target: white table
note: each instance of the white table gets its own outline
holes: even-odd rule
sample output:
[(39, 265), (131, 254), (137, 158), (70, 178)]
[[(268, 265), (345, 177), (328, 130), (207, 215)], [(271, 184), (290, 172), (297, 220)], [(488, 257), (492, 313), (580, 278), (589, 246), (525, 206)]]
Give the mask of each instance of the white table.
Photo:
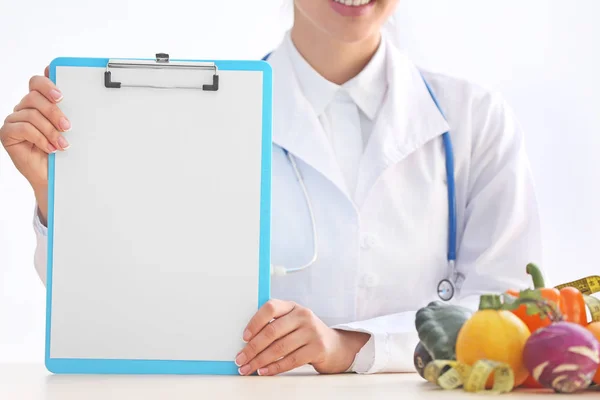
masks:
[[(351, 374), (325, 376), (315, 374), (312, 369), (303, 368), (284, 375), (272, 377), (210, 376), (167, 376), (75, 375), (62, 376), (49, 374), (43, 365), (19, 364), (0, 364), (0, 399), (13, 400), (164, 400), (263, 399), (287, 400), (350, 399), (372, 400), (383, 399), (406, 400), (491, 398), (485, 395), (469, 394), (461, 390), (443, 391), (426, 382), (416, 374), (380, 374), (367, 376)], [(541, 395), (547, 391), (516, 391), (499, 398), (523, 399)], [(600, 389), (581, 394), (574, 398), (591, 398), (600, 399)], [(549, 396), (560, 396), (550, 392)], [(564, 399), (564, 395), (553, 399)]]

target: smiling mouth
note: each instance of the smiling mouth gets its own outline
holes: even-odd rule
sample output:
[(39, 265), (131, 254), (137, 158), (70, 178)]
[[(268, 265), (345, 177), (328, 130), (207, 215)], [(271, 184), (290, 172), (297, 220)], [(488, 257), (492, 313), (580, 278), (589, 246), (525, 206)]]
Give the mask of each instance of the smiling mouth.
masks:
[(371, 14), (372, 10), (376, 7), (374, 5), (378, 0), (330, 0), (330, 4), (334, 11), (338, 14), (344, 17), (356, 18), (360, 17), (364, 17)]
[(332, 0), (335, 2), (346, 6), (357, 7), (368, 5), (368, 4), (373, 2), (376, 0)]

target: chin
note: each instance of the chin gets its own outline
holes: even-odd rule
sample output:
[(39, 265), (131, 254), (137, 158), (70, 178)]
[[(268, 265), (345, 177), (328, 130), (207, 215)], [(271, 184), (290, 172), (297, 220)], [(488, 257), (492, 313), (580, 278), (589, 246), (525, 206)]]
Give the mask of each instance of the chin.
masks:
[(378, 34), (381, 28), (393, 13), (399, 0), (295, 0), (297, 10), (316, 27), (330, 36), (342, 42), (359, 42)]

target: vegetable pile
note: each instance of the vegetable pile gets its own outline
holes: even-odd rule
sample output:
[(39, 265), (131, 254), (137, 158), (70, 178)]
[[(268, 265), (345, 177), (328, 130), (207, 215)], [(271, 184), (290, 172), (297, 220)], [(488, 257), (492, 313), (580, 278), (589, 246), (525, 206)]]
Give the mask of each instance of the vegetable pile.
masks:
[[(548, 389), (558, 393), (579, 393), (600, 384), (600, 314), (597, 307), (598, 299), (582, 294), (576, 287), (546, 288), (540, 271), (535, 264), (529, 264), (526, 269), (533, 281), (533, 288), (521, 291), (512, 290), (499, 295), (492, 294), (480, 296), (479, 308), (474, 312), (463, 307), (447, 303), (433, 302), (417, 311), (415, 325), (420, 341), (415, 349), (414, 360), (415, 368), (421, 377), (445, 389), (454, 389), (460, 387), (469, 392), (490, 391), (499, 393), (511, 391), (516, 388), (525, 390), (529, 388)], [(586, 306), (590, 309), (591, 321), (587, 317)]]

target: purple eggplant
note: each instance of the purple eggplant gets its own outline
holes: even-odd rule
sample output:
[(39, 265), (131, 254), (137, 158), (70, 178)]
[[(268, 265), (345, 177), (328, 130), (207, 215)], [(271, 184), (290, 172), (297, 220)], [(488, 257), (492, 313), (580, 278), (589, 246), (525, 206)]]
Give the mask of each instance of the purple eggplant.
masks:
[(433, 359), (429, 352), (428, 352), (423, 344), (419, 342), (416, 347), (414, 353), (414, 365), (416, 370), (423, 379), (424, 377), (424, 370), (428, 363), (432, 361)]

